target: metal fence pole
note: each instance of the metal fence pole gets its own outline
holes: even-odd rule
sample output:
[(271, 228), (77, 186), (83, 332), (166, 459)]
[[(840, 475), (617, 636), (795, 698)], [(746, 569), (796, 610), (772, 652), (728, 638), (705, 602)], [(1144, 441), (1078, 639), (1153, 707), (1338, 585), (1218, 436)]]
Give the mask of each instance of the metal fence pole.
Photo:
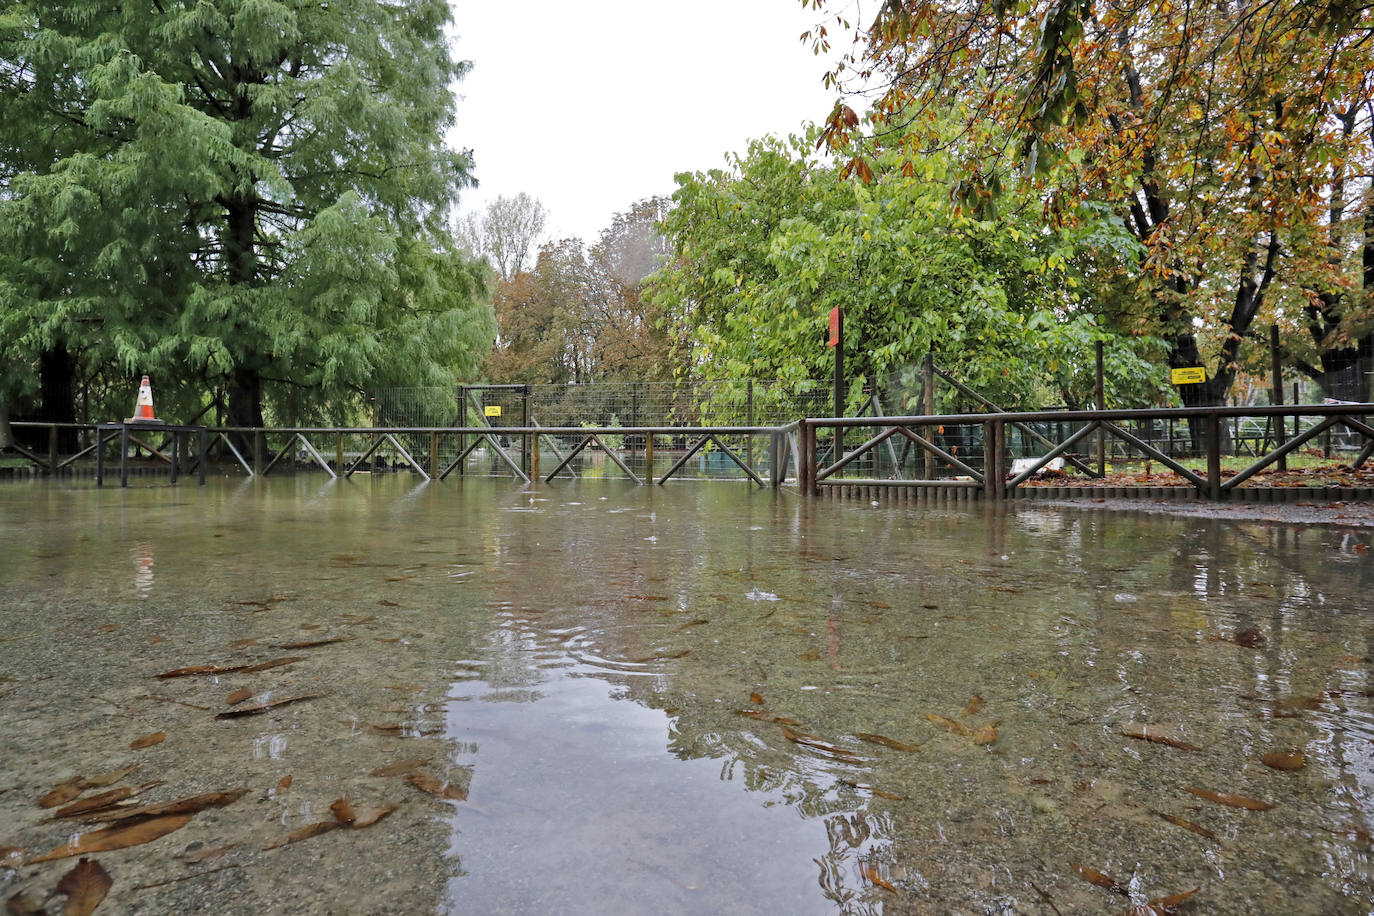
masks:
[(1221, 496), (1221, 417), (1216, 413), (1211, 413), (1206, 418), (1205, 426), (1207, 438), (1207, 498), (1213, 500), (1220, 500)]
[(644, 452), (645, 470), (645, 479), (651, 485), (654, 481), (654, 434), (650, 433), (645, 436), (645, 448)]
[[(1278, 325), (1272, 325), (1270, 330), (1272, 402), (1276, 406), (1282, 406), (1284, 401), (1281, 355)], [(1275, 437), (1275, 448), (1281, 448), (1286, 441), (1286, 425), (1282, 417), (1272, 417), (1271, 422)], [(1277, 470), (1287, 471), (1287, 458), (1286, 454), (1277, 461)]]

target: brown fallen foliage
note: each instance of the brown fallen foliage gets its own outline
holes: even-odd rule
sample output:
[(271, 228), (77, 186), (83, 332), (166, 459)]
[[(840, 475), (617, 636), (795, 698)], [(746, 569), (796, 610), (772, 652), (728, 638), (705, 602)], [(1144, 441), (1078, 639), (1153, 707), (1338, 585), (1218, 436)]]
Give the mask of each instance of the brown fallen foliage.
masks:
[(388, 777), (411, 773), (429, 762), (430, 758), (424, 757), (422, 758), (413, 758), (399, 761), (379, 767), (371, 771), (369, 775), (375, 777)]
[(1305, 765), (1305, 756), (1300, 752), (1272, 752), (1264, 754), (1260, 759), (1262, 764), (1276, 770), (1283, 771), (1294, 771), (1302, 769)]
[(177, 800), (152, 804), (119, 808), (93, 813), (86, 819), (93, 822), (110, 822), (161, 817), (175, 815), (191, 815), (210, 807), (223, 807), (237, 800), (246, 793), (246, 789), (237, 789), (229, 791), (206, 793)]
[(1226, 806), (1256, 811), (1266, 811), (1275, 808), (1273, 804), (1236, 794), (1215, 792), (1210, 790), (1191, 787), (1185, 787), (1185, 791), (1202, 798)]
[(160, 784), (160, 781), (154, 781), (135, 787), (122, 787), (81, 799), (63, 807), (54, 812), (53, 818), (66, 818), (75, 817), (111, 807), (124, 800)]
[(137, 738), (129, 744), (130, 749), (135, 750), (144, 749), (161, 743), (165, 740), (166, 736), (165, 732), (157, 731), (159, 732), (150, 733)]
[(406, 777), (405, 781), (416, 788), (437, 798), (458, 801), (465, 801), (468, 796), (467, 790), (447, 781), (441, 781), (430, 775), (422, 772), (411, 772)]
[(939, 714), (929, 713), (926, 718), (936, 725), (950, 732), (961, 736), (968, 737), (974, 733), (964, 724), (948, 717)]
[(305, 657), (286, 657), (252, 665), (227, 666), (209, 665), (200, 665), (184, 667), (161, 673), (154, 677), (160, 679), (167, 679), (190, 676), (213, 675), (235, 673), (255, 673), (287, 665), (301, 660)]
[(56, 887), (56, 891), (67, 896), (67, 900), (62, 910), (63, 916), (89, 916), (101, 903), (113, 884), (113, 879), (97, 861), (84, 858), (60, 879)]
[(178, 814), (144, 820), (135, 823), (118, 825), (83, 834), (72, 841), (45, 854), (31, 859), (26, 864), (30, 865), (72, 856), (125, 848), (150, 842), (179, 829), (189, 822), (193, 814)]
[(916, 752), (920, 750), (919, 746), (909, 744), (877, 734), (865, 733), (856, 733), (855, 737), (862, 741), (875, 744), (895, 750), (906, 752)]
[(262, 714), (278, 707), (306, 700), (317, 698), (322, 695), (316, 694), (294, 696), (246, 707), (224, 711), (216, 715), (216, 719), (227, 719), (247, 717)]

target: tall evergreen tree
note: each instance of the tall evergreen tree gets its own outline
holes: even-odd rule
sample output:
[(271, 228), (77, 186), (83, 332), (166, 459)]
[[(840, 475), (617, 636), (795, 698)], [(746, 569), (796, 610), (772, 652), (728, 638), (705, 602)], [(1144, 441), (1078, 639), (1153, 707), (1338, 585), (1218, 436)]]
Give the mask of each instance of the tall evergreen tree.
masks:
[(115, 4), (92, 0), (24, 0), (0, 5), (0, 238), (0, 394), (22, 395), (31, 366), (61, 354), (95, 372), (163, 371), (165, 391), (174, 373), (192, 389), (224, 393), (232, 424), (261, 425), (265, 405), (311, 403), (317, 410), (366, 386), (439, 384), (475, 369), (493, 336), (494, 322), (485, 296), (486, 270), (455, 249), (445, 228), (446, 213), (470, 178), (470, 156), (443, 148), (443, 136), (454, 120), (451, 86), (468, 67), (452, 58), (443, 31), (450, 15), (447, 0), (330, 0), (144, 0)]

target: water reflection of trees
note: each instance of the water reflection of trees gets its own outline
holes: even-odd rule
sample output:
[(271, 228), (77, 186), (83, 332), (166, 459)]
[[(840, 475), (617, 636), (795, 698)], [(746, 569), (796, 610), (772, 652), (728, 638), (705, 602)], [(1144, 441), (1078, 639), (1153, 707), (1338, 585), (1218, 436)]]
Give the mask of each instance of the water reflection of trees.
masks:
[[(1371, 584), (1371, 569), (1341, 534), (1218, 521), (1051, 511), (1024, 512), (983, 524), (962, 513), (821, 518), (808, 506), (789, 514), (770, 506), (713, 528), (675, 528), (666, 508), (617, 521), (616, 533), (576, 526), (540, 533), (556, 550), (521, 550), (520, 562), (540, 564), (538, 575), (506, 575), (493, 582), (508, 633), (490, 644), (504, 678), (533, 685), (548, 674), (531, 663), (566, 652), (634, 701), (670, 714), (665, 750), (682, 759), (718, 759), (722, 779), (826, 824), (829, 849), (816, 859), (820, 891), (843, 912), (875, 912), (884, 898), (866, 868), (900, 887), (900, 897), (1013, 909), (1034, 896), (1011, 876), (1061, 872), (1069, 851), (1138, 850), (1147, 864), (1170, 861), (1179, 840), (1162, 821), (1134, 821), (1157, 775), (1104, 740), (1130, 719), (1174, 721), (1206, 733), (1208, 746), (1234, 747), (1237, 771), (1246, 763), (1243, 750), (1295, 735), (1264, 716), (1275, 699), (1305, 692), (1366, 689), (1368, 665), (1347, 671), (1312, 664), (1341, 654), (1369, 657), (1368, 636), (1356, 613)], [(1346, 810), (1367, 829), (1359, 800), (1370, 792), (1369, 730), (1334, 708), (1303, 717), (1301, 737), (1332, 787), (1323, 805)], [(1015, 750), (992, 755), (931, 732), (923, 713), (956, 711), (978, 679), (998, 684)], [(826, 760), (786, 740), (778, 726), (733, 715), (758, 688), (828, 740), (864, 751), (861, 766)], [(922, 728), (935, 745), (921, 756), (866, 751), (852, 738), (876, 715)], [(1368, 871), (1351, 843), (1335, 838), (1285, 853), (1304, 874), (1327, 873), (1312, 857), (1324, 855), (1350, 872)], [(920, 797), (888, 804), (854, 783), (890, 788), (921, 787)], [(1199, 859), (1179, 863), (1178, 883), (1206, 876), (1209, 866)], [(749, 588), (778, 593), (776, 607), (741, 601)], [(835, 686), (835, 696), (796, 692), (802, 668), (814, 686)], [(1126, 799), (1101, 796), (1096, 781), (1125, 783)], [(1198, 781), (1221, 778), (1213, 759), (1190, 771)], [(980, 873), (1006, 874), (1002, 886), (974, 886)], [(1258, 649), (1236, 644), (1236, 632), (1261, 633)], [(1256, 870), (1247, 847), (1228, 852)], [(824, 650), (814, 662), (797, 663), (812, 647)], [(758, 540), (746, 534), (752, 521), (767, 529)], [(649, 536), (671, 546), (635, 549)], [(841, 692), (866, 677), (871, 689)]]

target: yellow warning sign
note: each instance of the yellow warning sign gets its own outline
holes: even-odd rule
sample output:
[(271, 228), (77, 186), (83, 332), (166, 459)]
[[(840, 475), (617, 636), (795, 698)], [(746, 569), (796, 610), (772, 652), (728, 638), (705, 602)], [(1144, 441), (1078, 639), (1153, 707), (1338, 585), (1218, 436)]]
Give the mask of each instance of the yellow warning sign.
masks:
[(487, 405), (484, 409), (485, 416), (490, 417), (500, 417), (502, 410), (500, 405)]
[(1206, 382), (1206, 371), (1204, 367), (1174, 368), (1171, 373), (1171, 382), (1176, 385), (1186, 384), (1201, 383)]

